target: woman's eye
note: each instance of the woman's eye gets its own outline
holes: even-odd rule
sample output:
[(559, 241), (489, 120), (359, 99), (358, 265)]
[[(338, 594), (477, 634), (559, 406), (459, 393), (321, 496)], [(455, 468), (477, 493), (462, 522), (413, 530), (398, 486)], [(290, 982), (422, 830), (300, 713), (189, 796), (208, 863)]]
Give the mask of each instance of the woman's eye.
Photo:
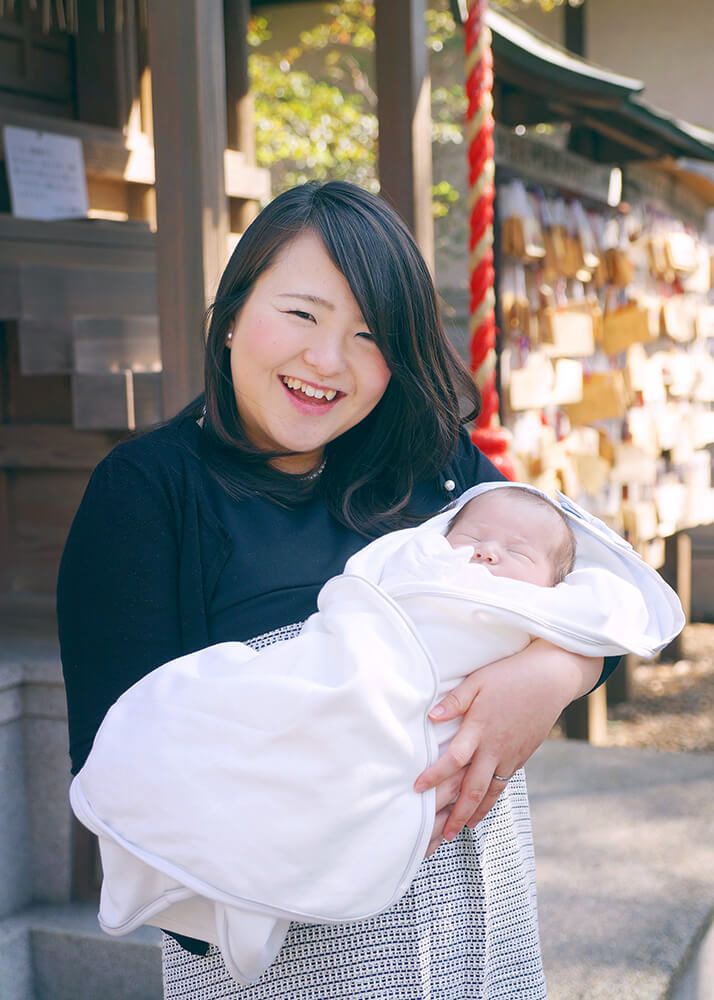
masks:
[(316, 322), (314, 315), (308, 312), (300, 310), (290, 310), (290, 313), (297, 316), (302, 319), (307, 321)]
[(372, 342), (376, 342), (375, 335), (368, 331), (359, 331), (356, 336), (367, 340)]

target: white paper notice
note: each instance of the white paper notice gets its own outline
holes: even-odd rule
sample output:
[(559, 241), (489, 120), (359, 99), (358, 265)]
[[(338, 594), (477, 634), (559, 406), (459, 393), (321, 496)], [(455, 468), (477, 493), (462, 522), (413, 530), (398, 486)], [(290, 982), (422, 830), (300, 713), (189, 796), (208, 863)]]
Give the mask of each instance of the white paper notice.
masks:
[(42, 220), (65, 219), (86, 217), (88, 212), (88, 200), (82, 144), (78, 138), (45, 132), (39, 132), (13, 126), (4, 126), (3, 131), (5, 155), (13, 215), (21, 218)]

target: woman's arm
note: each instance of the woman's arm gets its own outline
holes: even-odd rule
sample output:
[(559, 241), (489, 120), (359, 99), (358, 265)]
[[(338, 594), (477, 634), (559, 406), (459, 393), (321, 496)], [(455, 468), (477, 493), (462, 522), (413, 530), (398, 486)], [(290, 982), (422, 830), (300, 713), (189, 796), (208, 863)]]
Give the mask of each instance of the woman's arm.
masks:
[(593, 688), (602, 672), (603, 661), (568, 652), (538, 638), (520, 652), (475, 671), (447, 695), (430, 713), (434, 722), (444, 722), (463, 715), (463, 723), (443, 756), (420, 776), (415, 786), (418, 793), (437, 786), (447, 787), (464, 774), (458, 798), (445, 821), (443, 836), (452, 840), (466, 823), (472, 827), (486, 815), (505, 786), (493, 774), (509, 776), (522, 766), (547, 737), (553, 725), (567, 705)]
[(57, 601), (59, 634), (67, 697), (73, 774), (82, 767), (107, 710), (126, 689), (155, 667), (181, 654), (178, 596), (178, 548), (175, 526), (177, 522), (171, 499), (160, 484), (160, 478), (112, 453), (95, 469), (70, 531), (59, 570)]

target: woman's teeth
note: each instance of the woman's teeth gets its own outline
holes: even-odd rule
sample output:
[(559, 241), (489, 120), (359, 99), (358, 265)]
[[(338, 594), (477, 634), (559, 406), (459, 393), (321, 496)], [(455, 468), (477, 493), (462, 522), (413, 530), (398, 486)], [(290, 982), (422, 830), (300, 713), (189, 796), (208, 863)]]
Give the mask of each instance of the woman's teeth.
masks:
[(337, 394), (337, 390), (316, 388), (293, 377), (283, 377), (283, 381), (286, 386), (292, 390), (298, 390), (309, 397), (319, 399), (324, 399), (331, 402)]

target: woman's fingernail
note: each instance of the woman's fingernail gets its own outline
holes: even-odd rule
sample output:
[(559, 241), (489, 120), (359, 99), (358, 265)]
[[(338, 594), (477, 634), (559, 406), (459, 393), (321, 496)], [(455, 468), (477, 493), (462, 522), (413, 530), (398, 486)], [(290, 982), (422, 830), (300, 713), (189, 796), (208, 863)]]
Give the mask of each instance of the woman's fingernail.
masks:
[(448, 832), (445, 830), (443, 834), (443, 837), (445, 841), (451, 842), (456, 837), (456, 833), (454, 832)]
[(436, 705), (429, 713), (430, 717), (434, 718), (443, 717), (446, 713), (445, 708), (441, 705)]
[(420, 779), (415, 783), (414, 788), (415, 792), (419, 793), (424, 791), (426, 788), (426, 783)]

